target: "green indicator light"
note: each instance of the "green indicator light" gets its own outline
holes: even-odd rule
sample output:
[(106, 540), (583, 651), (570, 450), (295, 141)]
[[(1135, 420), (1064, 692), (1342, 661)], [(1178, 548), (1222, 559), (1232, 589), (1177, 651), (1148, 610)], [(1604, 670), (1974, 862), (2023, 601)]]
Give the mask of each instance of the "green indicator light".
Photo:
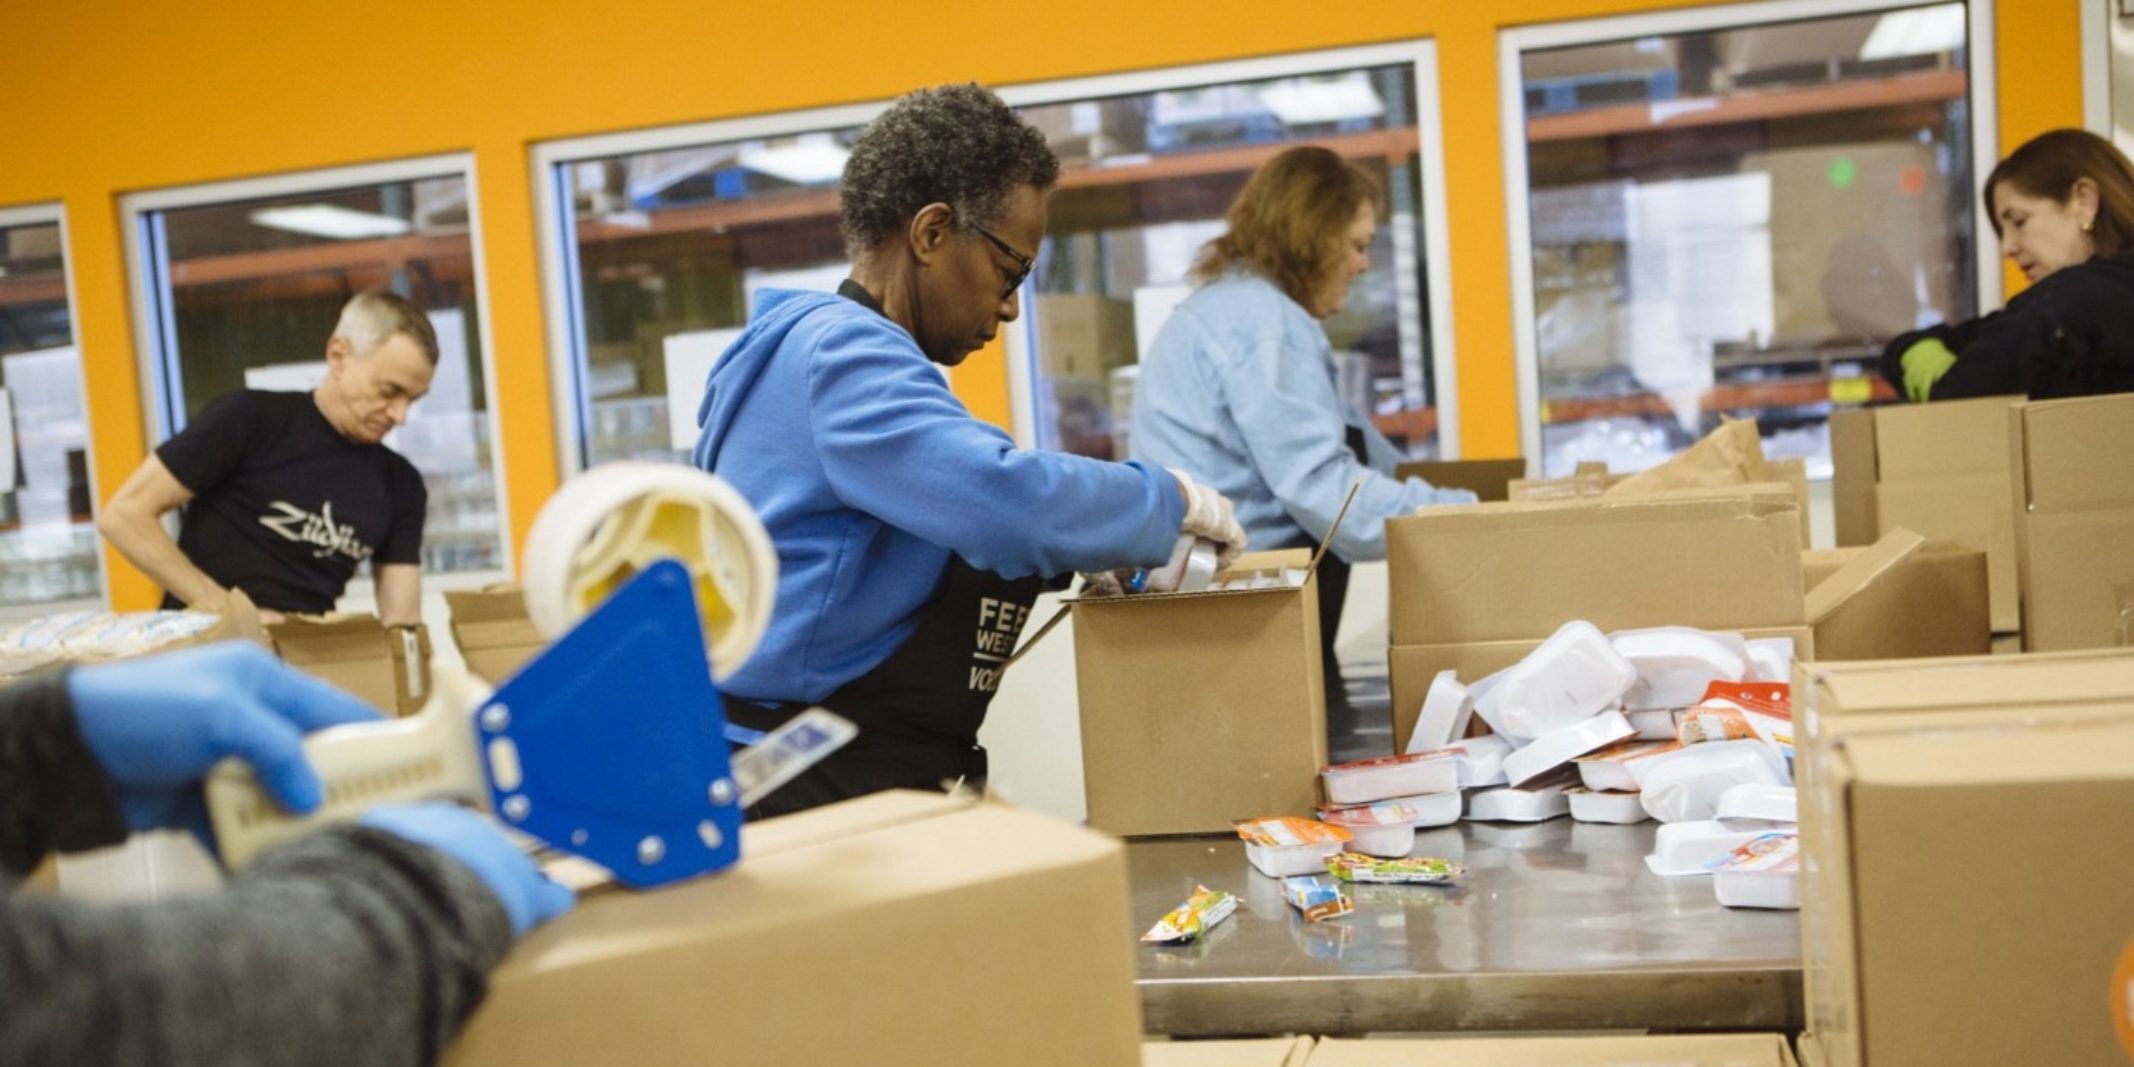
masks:
[(1846, 189), (1853, 185), (1858, 175), (1858, 168), (1850, 158), (1841, 156), (1831, 162), (1827, 176), (1830, 183), (1835, 189)]

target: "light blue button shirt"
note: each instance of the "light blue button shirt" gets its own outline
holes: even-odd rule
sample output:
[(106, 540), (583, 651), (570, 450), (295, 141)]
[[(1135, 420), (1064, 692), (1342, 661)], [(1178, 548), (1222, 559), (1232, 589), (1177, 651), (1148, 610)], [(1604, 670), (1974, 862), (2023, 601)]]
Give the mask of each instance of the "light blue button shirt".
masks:
[[(1331, 549), (1350, 563), (1385, 558), (1384, 521), (1425, 505), (1475, 502), (1468, 490), (1435, 488), (1421, 479), (1396, 480), (1391, 474), (1403, 455), (1359, 411), (1340, 400), (1329, 341), (1320, 323), (1275, 285), (1255, 275), (1233, 274), (1199, 288), (1175, 309), (1144, 354), (1134, 396), (1130, 437), (1132, 458), (1180, 469), (1230, 498), (1254, 550), (1316, 543), (1324, 537), (1353, 482), (1365, 479)], [(1345, 441), (1350, 426), (1363, 430), (1370, 464), (1359, 463)]]

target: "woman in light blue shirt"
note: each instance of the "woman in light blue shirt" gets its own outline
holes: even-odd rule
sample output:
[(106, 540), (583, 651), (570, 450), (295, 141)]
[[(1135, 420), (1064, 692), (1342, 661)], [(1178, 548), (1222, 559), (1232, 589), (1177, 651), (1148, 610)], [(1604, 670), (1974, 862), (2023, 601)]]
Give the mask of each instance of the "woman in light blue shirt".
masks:
[(1321, 322), (1344, 308), (1352, 281), (1365, 271), (1384, 196), (1371, 174), (1324, 148), (1297, 147), (1275, 156), (1256, 171), (1227, 212), (1227, 232), (1204, 247), (1192, 273), (1201, 286), (1164, 322), (1141, 361), (1129, 436), (1132, 458), (1182, 470), (1228, 496), (1254, 550), (1317, 544), (1325, 536), (1352, 483), (1364, 479), (1318, 574), (1328, 693), (1337, 702), (1343, 690), (1332, 650), (1351, 563), (1385, 558), (1384, 520), (1424, 505), (1474, 502), (1474, 494), (1391, 475), (1402, 455), (1359, 410), (1341, 400), (1329, 341)]

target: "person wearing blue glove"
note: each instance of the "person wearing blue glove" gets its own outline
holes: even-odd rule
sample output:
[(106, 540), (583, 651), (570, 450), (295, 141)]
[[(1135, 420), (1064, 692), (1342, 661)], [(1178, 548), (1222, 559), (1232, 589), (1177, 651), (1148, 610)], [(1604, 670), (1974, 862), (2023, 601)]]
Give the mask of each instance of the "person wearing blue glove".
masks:
[(546, 879), (479, 814), (437, 803), (374, 809), (357, 825), (323, 829), (265, 854), (216, 893), (139, 904), (98, 905), (11, 892), (11, 884), (47, 854), (116, 845), (133, 830), (177, 829), (206, 834), (199, 782), (224, 757), (249, 762), (270, 794), (294, 812), (315, 810), (323, 791), (299, 744), (308, 731), (377, 718), (354, 697), (287, 667), (257, 646), (233, 643), (34, 676), (0, 690), (0, 998), (0, 1063), (407, 1065), (433, 1063), (480, 1001), (488, 974), (517, 936), (569, 908), (572, 894)]
[(1278, 154), (1255, 171), (1227, 212), (1226, 232), (1204, 247), (1192, 273), (1199, 286), (1160, 327), (1140, 361), (1129, 436), (1131, 458), (1180, 470), (1230, 499), (1249, 543), (1259, 550), (1311, 546), (1325, 538), (1353, 483), (1363, 481), (1317, 573), (1325, 673), (1330, 706), (1346, 699), (1333, 646), (1347, 589), (1349, 563), (1385, 558), (1384, 521), (1428, 505), (1476, 502), (1474, 493), (1393, 476), (1402, 454), (1364, 414), (1338, 396), (1338, 374), (1323, 322), (1345, 308), (1351, 283), (1366, 270), (1384, 194), (1373, 175), (1324, 147), (1297, 147)]

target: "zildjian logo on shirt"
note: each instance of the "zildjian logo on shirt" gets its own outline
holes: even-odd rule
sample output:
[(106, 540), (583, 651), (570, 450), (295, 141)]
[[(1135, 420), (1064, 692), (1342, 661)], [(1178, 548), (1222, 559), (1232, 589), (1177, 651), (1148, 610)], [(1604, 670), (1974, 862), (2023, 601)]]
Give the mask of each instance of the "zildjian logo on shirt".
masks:
[(285, 502), (275, 501), (270, 505), (278, 514), (261, 516), (258, 522), (290, 541), (315, 546), (314, 558), (325, 558), (338, 553), (360, 562), (372, 553), (373, 549), (357, 540), (354, 526), (338, 524), (333, 520), (331, 501), (325, 502), (319, 514), (312, 514)]

